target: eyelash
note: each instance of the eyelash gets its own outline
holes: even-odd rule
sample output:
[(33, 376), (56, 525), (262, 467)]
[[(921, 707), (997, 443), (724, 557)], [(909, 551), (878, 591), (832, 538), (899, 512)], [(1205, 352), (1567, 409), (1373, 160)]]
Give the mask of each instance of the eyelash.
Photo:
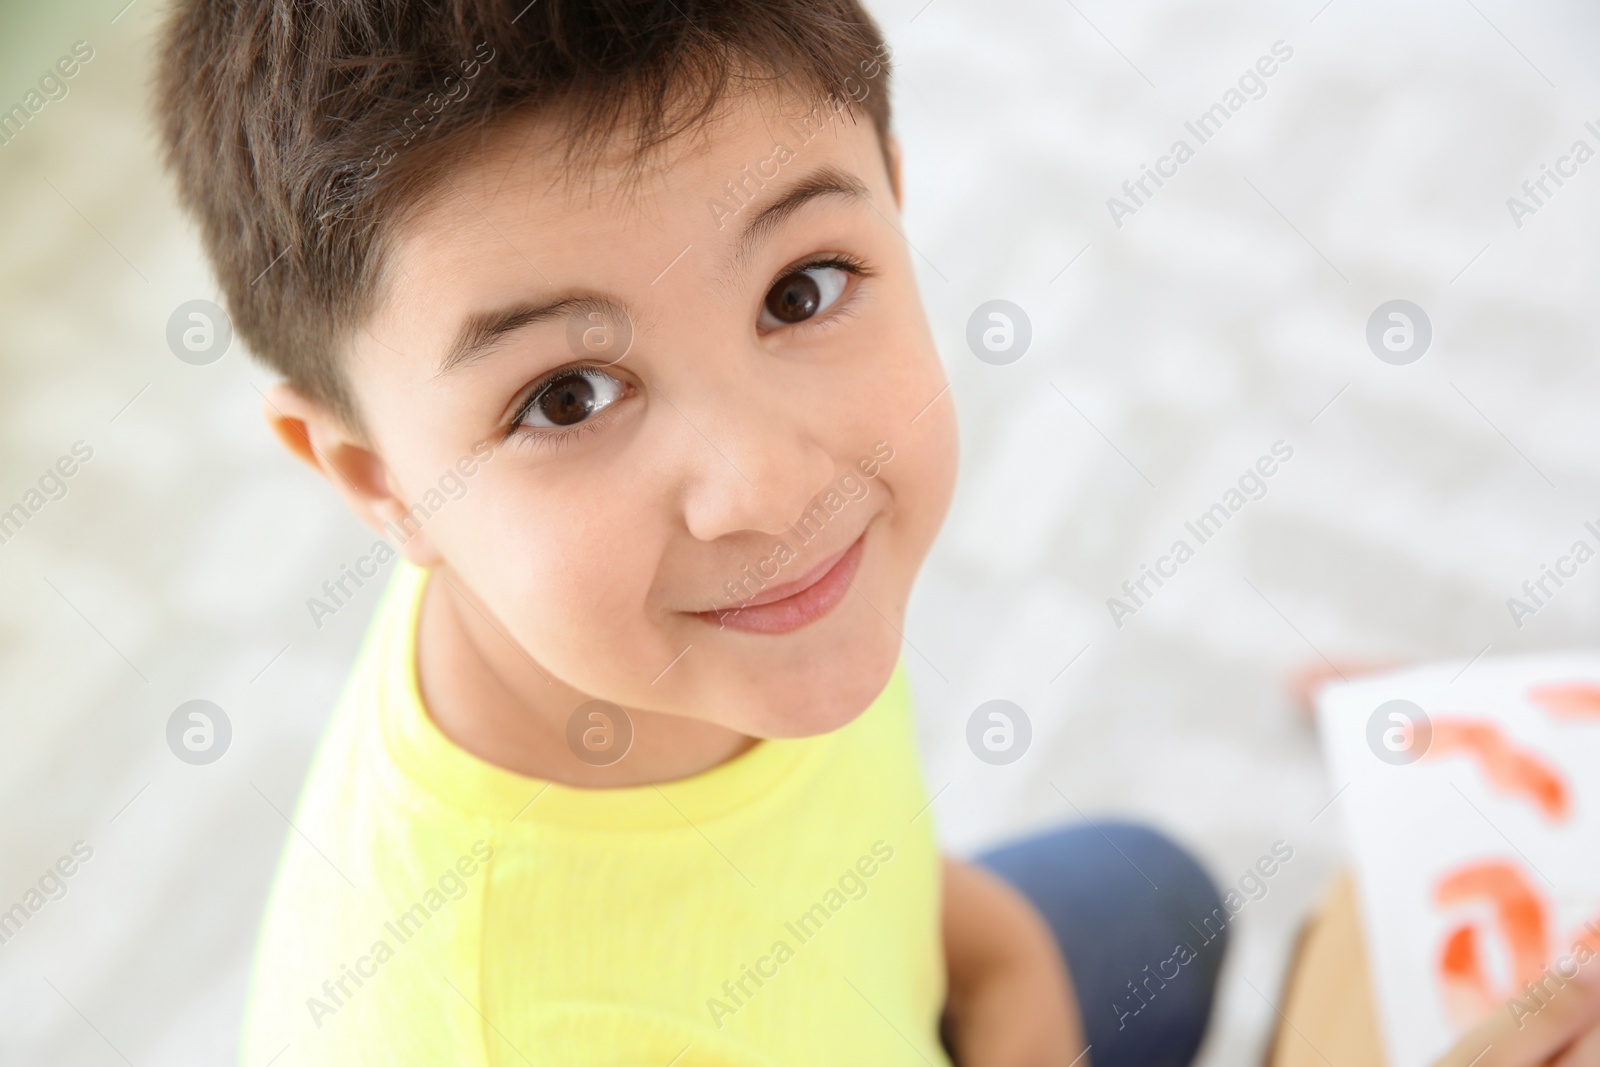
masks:
[(610, 420), (617, 405), (633, 394), (633, 386), (623, 381), (626, 391), (623, 396), (592, 417), (569, 428), (561, 429), (540, 428), (523, 425), (522, 421), (547, 387), (555, 381), (587, 370), (604, 370), (608, 365), (585, 365), (579, 364), (557, 368), (536, 381), (530, 388), (524, 401), (517, 406), (504, 435), (506, 440), (519, 436), (528, 446), (556, 452), (575, 443), (586, 434), (604, 427)]
[[(803, 260), (782, 269), (772, 280), (763, 292), (763, 302), (766, 295), (777, 282), (790, 275), (819, 267), (832, 267), (843, 271), (859, 280), (873, 277), (876, 273), (862, 261), (853, 256), (843, 253), (832, 253), (813, 260)], [(824, 312), (820, 320), (811, 320), (785, 326), (781, 329), (796, 329), (814, 326), (822, 329), (822, 323), (831, 323), (835, 318), (848, 313), (848, 304), (855, 295), (855, 286), (851, 286), (850, 291), (843, 295), (835, 305)]]
[[(523, 426), (522, 421), (547, 386), (561, 378), (583, 370), (586, 365), (569, 365), (552, 371), (534, 383), (523, 402), (517, 406), (504, 435), (506, 440), (519, 436), (528, 446), (556, 452), (575, 443), (587, 434), (604, 427), (609, 421), (617, 403), (612, 404), (595, 416), (568, 429), (554, 430)], [(804, 260), (786, 267), (775, 276), (763, 292), (762, 300), (778, 281), (792, 274), (819, 267), (830, 267), (844, 271), (858, 280), (873, 277), (874, 273), (864, 262), (848, 254), (836, 253), (808, 261)], [(825, 319), (830, 320), (846, 311), (843, 300), (825, 313)], [(789, 329), (810, 325), (810, 321), (783, 327)], [(632, 395), (631, 384), (629, 391), (622, 399)]]
[(513, 432), (520, 436), (529, 446), (555, 453), (575, 443), (584, 436), (602, 427), (609, 420), (604, 412), (602, 413), (571, 428), (559, 430), (537, 430), (533, 428), (521, 426), (516, 427)]
[(861, 277), (869, 277), (873, 274), (866, 264), (853, 256), (842, 253), (833, 253), (814, 260), (803, 260), (785, 268), (777, 274), (769, 284), (768, 289), (779, 280), (791, 274), (817, 267), (833, 267)]

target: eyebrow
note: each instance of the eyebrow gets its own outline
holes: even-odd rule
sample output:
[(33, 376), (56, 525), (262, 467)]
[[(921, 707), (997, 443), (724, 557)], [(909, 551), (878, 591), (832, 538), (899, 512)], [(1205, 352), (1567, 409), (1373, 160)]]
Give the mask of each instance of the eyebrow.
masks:
[(598, 311), (620, 321), (628, 321), (627, 313), (616, 301), (600, 296), (569, 296), (541, 303), (521, 302), (502, 308), (470, 314), (440, 364), (435, 376), (442, 376), (464, 365), (477, 361), (490, 352), (498, 342), (508, 335), (527, 326), (567, 315)]
[(748, 256), (754, 248), (786, 219), (812, 200), (830, 196), (841, 196), (869, 204), (871, 199), (868, 188), (856, 177), (833, 165), (825, 165), (803, 178), (757, 214), (749, 221), (740, 237), (734, 258), (736, 262)]
[[(568, 314), (596, 311), (611, 315), (621, 321), (630, 321), (625, 308), (612, 299), (601, 296), (569, 296), (541, 303), (524, 302), (469, 315), (441, 362), (435, 376), (441, 376), (486, 356), (500, 340), (521, 328)], [(794, 184), (747, 222), (737, 241), (734, 262), (745, 259), (776, 227), (811, 201), (830, 196), (839, 196), (870, 204), (870, 191), (859, 179), (834, 165), (824, 165)]]

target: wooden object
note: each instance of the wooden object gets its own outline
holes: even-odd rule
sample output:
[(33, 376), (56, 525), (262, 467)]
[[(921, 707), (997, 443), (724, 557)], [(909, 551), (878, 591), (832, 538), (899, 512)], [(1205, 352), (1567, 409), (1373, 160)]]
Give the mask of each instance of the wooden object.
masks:
[(1279, 1007), (1277, 1028), (1269, 1047), (1267, 1067), (1386, 1067), (1372, 993), (1353, 879), (1348, 871), (1341, 875), (1319, 909), (1302, 930)]

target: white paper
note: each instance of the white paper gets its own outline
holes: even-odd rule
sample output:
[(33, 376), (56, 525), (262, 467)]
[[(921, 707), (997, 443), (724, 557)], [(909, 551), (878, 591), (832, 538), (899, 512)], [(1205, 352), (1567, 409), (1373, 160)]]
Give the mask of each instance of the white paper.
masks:
[[(1559, 988), (1544, 968), (1561, 967), (1568, 974), (1600, 946), (1600, 783), (1600, 654), (1559, 653), (1435, 664), (1328, 685), (1318, 693), (1319, 725), (1336, 797), (1327, 814), (1343, 818), (1350, 836), (1373, 989), (1391, 1067), (1422, 1067), (1433, 1062), (1476, 1020), (1495, 1010), (1525, 1016), (1542, 1004), (1523, 983), (1542, 979), (1546, 992)], [(1369, 739), (1392, 760), (1408, 757), (1425, 730), (1407, 729), (1392, 707), (1371, 727), (1376, 709), (1392, 700), (1407, 700), (1423, 710), (1433, 733), (1424, 756), (1406, 764), (1385, 762)]]

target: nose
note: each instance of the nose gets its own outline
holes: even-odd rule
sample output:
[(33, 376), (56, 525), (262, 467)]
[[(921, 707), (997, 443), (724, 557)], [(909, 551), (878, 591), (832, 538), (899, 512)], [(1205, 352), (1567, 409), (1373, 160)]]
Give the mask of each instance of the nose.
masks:
[(680, 397), (671, 398), (688, 436), (685, 456), (688, 473), (685, 480), (683, 506), (686, 525), (695, 538), (707, 542), (732, 533), (752, 531), (775, 535), (784, 531), (829, 484), (835, 475), (833, 458), (806, 422), (804, 408), (783, 397), (764, 398), (761, 403), (747, 390), (739, 390), (735, 404), (719, 403), (714, 412), (685, 405)]

